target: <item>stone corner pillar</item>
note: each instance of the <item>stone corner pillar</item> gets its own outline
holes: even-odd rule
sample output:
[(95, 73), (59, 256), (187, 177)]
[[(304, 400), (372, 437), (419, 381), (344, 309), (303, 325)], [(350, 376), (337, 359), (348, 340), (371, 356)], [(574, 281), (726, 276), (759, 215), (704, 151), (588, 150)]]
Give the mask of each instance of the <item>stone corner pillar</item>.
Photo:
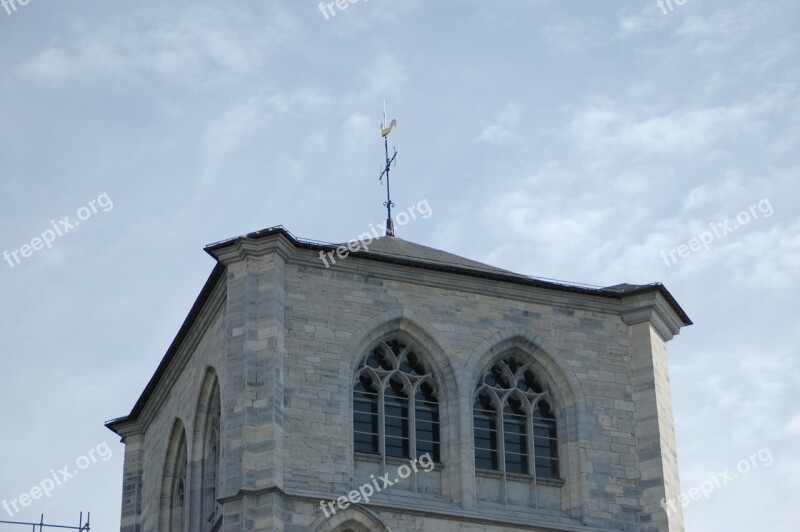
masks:
[(123, 482), (121, 512), (121, 523), (120, 532), (142, 532), (142, 495), (144, 467), (145, 437), (136, 427), (127, 426), (119, 427), (112, 429), (121, 436), (125, 449), (123, 473)]
[(679, 332), (684, 323), (660, 292), (654, 291), (623, 297), (621, 318), (628, 327), (629, 350), (631, 357), (631, 382), (635, 407), (634, 420), (641, 503), (640, 522), (660, 531), (679, 532), (684, 531), (677, 458), (677, 453), (669, 379), (666, 342)]

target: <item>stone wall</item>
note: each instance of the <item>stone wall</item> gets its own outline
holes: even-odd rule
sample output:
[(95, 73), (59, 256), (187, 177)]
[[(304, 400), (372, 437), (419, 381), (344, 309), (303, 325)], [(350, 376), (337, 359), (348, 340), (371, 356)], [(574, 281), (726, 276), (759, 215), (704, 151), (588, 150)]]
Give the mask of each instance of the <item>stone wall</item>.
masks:
[[(659, 293), (641, 295), (630, 301), (533, 287), (350, 257), (327, 270), (314, 251), (295, 248), (280, 235), (240, 244), (216, 254), (228, 270), (215, 299), (219, 308), (195, 328), (196, 342), (188, 343), (127, 440), (123, 524), (124, 531), (154, 530), (167, 441), (177, 416), (190, 432), (199, 388), (209, 364), (220, 374), (222, 402), (224, 530), (335, 530), (336, 523), (378, 531), (379, 523), (393, 530), (682, 530), (682, 515), (667, 516), (659, 504), (661, 498), (679, 493), (665, 344), (676, 331), (674, 314)], [(376, 494), (370, 504), (356, 506), (327, 519), (318, 501), (342, 496), (361, 485), (377, 466), (354, 457), (352, 429), (352, 382), (356, 365), (372, 345), (393, 334), (412, 344), (429, 359), (440, 386), (442, 461), (433, 472)], [(504, 506), (490, 501), (485, 492), (494, 480), (475, 476), (472, 444), (472, 396), (483, 371), (500, 354), (512, 351), (530, 359), (551, 389), (558, 416), (561, 481), (519, 482), (525, 504)], [(135, 504), (137, 470), (142, 472), (140, 506)]]

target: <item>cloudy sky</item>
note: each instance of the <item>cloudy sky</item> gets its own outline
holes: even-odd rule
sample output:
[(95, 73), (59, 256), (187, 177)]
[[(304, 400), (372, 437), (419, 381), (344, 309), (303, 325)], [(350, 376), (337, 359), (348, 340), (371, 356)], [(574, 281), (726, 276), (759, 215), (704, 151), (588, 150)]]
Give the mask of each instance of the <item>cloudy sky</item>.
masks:
[[(281, 223), (298, 236), (325, 241), (347, 241), (383, 220), (383, 192), (377, 180), (383, 152), (379, 131), (384, 96), (399, 126), (390, 138), (400, 152), (392, 183), (398, 210), (427, 199), (434, 213), (398, 229), (400, 237), (529, 275), (602, 285), (663, 281), (695, 322), (670, 343), (670, 366), (683, 492), (727, 470), (738, 477), (685, 507), (687, 530), (790, 530), (800, 518), (800, 356), (797, 337), (800, 270), (800, 31), (800, 4), (792, 1), (689, 0), (661, 9), (655, 1), (433, 1), (363, 0), (325, 17), (315, 0), (153, 1), (137, 0), (62, 2), (32, 0), (0, 14), (0, 252), (7, 252), (0, 264), (0, 499), (13, 499), (80, 457), (86, 469), (13, 517), (76, 523), (79, 510), (91, 510), (95, 530), (113, 530), (119, 526), (123, 447), (102, 422), (129, 413), (214, 265), (201, 247), (218, 240)], [(102, 451), (105, 441), (113, 456), (87, 463), (88, 450)]]

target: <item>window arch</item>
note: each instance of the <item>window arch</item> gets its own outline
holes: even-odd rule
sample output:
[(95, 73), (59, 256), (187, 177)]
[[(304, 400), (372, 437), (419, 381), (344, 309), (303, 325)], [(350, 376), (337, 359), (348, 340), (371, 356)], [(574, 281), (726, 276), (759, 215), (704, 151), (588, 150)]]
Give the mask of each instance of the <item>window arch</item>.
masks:
[(222, 467), (221, 412), (221, 388), (216, 370), (209, 366), (206, 370), (200, 385), (191, 437), (191, 453), (189, 461), (190, 474), (189, 505), (192, 509), (188, 513), (188, 528), (194, 532), (210, 532), (220, 529), (222, 522), (222, 505), (217, 501), (221, 495), (223, 483)]
[(320, 514), (315, 522), (310, 525), (307, 529), (313, 532), (386, 532), (389, 530), (380, 518), (363, 506), (358, 505), (352, 506), (329, 517)]
[(361, 361), (355, 374), (353, 404), (354, 448), (356, 452), (403, 458), (418, 457), (428, 453), (435, 462), (440, 460), (439, 392), (429, 364), (410, 346), (398, 339), (379, 342)]
[(187, 481), (188, 458), (186, 433), (181, 422), (177, 420), (174, 424), (167, 448), (162, 479), (160, 510), (160, 530), (171, 532), (183, 532), (186, 528), (186, 513), (188, 488)]
[(180, 444), (177, 459), (177, 468), (175, 472), (175, 479), (170, 499), (170, 532), (183, 532), (186, 509), (186, 480), (187, 468), (186, 445), (185, 437), (183, 437)]
[(214, 529), (220, 516), (220, 506), (217, 500), (219, 495), (220, 465), (220, 431), (221, 409), (219, 393), (219, 387), (215, 384), (209, 408), (206, 427), (204, 432), (203, 455), (201, 514), (204, 529)]
[(474, 428), (475, 463), (477, 469), (496, 470), (505, 473), (530, 474), (543, 478), (559, 478), (558, 443), (555, 416), (553, 412), (553, 401), (545, 384), (527, 363), (514, 356), (507, 356), (497, 361), (485, 371), (475, 390), (473, 413)]

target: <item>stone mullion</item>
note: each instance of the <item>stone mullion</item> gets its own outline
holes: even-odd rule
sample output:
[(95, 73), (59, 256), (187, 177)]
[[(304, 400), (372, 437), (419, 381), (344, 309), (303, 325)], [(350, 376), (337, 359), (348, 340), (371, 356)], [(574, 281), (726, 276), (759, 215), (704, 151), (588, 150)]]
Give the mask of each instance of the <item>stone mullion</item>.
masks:
[(498, 458), (500, 470), (502, 474), (501, 492), (502, 500), (504, 505), (508, 505), (507, 494), (507, 476), (505, 454), (505, 441), (504, 418), (504, 407), (505, 398), (500, 403), (498, 410), (498, 424), (497, 422), (498, 432), (497, 436), (498, 442)]
[(528, 464), (529, 472), (532, 476), (532, 501), (533, 507), (539, 508), (537, 481), (535, 447), (535, 430), (533, 424), (533, 403), (528, 399), (528, 404), (529, 410), (526, 417), (526, 424), (527, 440), (526, 444), (528, 452)]
[(385, 441), (386, 437), (385, 414), (385, 393), (386, 385), (382, 379), (379, 380), (380, 388), (378, 399), (379, 425), (379, 451), (381, 459), (381, 472), (386, 473), (386, 456)]
[[(412, 388), (409, 398), (409, 442), (409, 450), (410, 458), (416, 458), (416, 395), (413, 389), (413, 384), (411, 384)], [(417, 482), (416, 475), (413, 475), (412, 487), (415, 494), (417, 490)]]

